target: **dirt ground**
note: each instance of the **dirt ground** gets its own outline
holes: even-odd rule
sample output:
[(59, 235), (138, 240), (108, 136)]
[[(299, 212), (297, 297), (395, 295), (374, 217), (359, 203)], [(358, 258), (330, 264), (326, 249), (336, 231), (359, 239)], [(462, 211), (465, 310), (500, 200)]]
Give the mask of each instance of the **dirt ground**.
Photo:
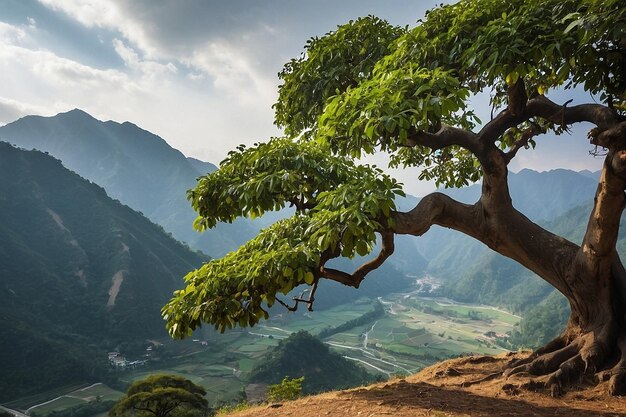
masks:
[(439, 363), (405, 379), (398, 379), (365, 387), (307, 397), (291, 402), (257, 406), (229, 416), (238, 417), (290, 416), (297, 417), (338, 416), (346, 417), (359, 416), (365, 417), (386, 416), (429, 416), (433, 417), (456, 416), (562, 416), (572, 417), (605, 416), (626, 416), (626, 397), (612, 397), (607, 394), (606, 383), (572, 386), (564, 395), (554, 398), (545, 390), (537, 392), (516, 388), (519, 384), (529, 381), (529, 377), (524, 375), (505, 378), (499, 373), (510, 360), (523, 357), (529, 353), (501, 354), (495, 357), (466, 357)]

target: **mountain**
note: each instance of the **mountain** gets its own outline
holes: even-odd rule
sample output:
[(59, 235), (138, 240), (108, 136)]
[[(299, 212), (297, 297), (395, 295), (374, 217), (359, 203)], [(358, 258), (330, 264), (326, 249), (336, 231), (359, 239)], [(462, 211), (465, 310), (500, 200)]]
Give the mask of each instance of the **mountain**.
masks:
[(0, 139), (24, 148), (44, 151), (61, 160), (66, 167), (105, 189), (110, 196), (139, 211), (174, 235), (177, 239), (214, 256), (221, 256), (255, 235), (259, 230), (244, 219), (232, 225), (219, 225), (216, 229), (200, 234), (191, 227), (196, 215), (186, 199), (186, 191), (195, 186), (196, 178), (217, 169), (214, 165), (191, 158), (187, 158), (179, 151), (171, 147), (161, 138), (129, 122), (100, 121), (83, 111), (76, 109), (53, 117), (27, 116), (0, 128)]
[(106, 377), (106, 351), (126, 343), (144, 343), (145, 339), (166, 336), (159, 310), (171, 296), (172, 292), (184, 284), (181, 277), (207, 260), (206, 256), (176, 241), (162, 229), (137, 212), (108, 197), (104, 189), (67, 170), (58, 159), (37, 151), (25, 151), (0, 141), (0, 322), (0, 400), (41, 391), (55, 386)]
[(267, 354), (261, 365), (252, 371), (251, 381), (272, 384), (280, 383), (284, 377), (297, 378), (304, 376), (302, 387), (303, 394), (309, 394), (357, 386), (372, 382), (374, 378), (359, 366), (338, 354), (330, 351), (329, 347), (317, 338), (304, 331), (291, 334), (287, 339), (280, 341), (279, 345)]
[[(161, 138), (128, 122), (99, 121), (83, 111), (76, 109), (53, 117), (28, 116), (0, 128), (0, 138), (24, 148), (35, 148), (49, 153), (62, 161), (65, 166), (104, 188), (108, 194), (144, 214), (178, 239), (215, 257), (219, 257), (239, 246), (255, 236), (261, 228), (266, 227), (291, 213), (288, 209), (268, 213), (257, 220), (239, 219), (232, 224), (222, 224), (201, 234), (191, 228), (196, 215), (186, 199), (186, 190), (194, 186), (197, 177), (217, 169), (214, 165), (193, 158), (189, 158), (170, 146)], [(389, 292), (404, 290), (414, 281), (405, 275), (420, 273), (427, 262), (409, 246), (412, 251), (404, 256), (402, 244), (396, 249), (397, 255), (379, 270), (372, 273), (360, 288), (359, 295), (375, 297)], [(347, 302), (353, 298), (355, 290), (333, 282), (325, 282), (319, 289), (317, 307), (322, 308)], [(347, 270), (353, 271), (359, 264), (359, 260), (343, 260), (339, 265)]]

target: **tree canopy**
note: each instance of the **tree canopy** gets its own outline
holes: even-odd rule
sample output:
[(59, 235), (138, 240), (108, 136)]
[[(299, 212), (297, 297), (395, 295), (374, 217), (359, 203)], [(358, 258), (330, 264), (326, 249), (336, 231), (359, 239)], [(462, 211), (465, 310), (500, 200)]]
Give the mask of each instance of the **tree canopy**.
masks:
[(205, 416), (208, 410), (208, 401), (203, 397), (207, 394), (203, 388), (184, 378), (172, 375), (151, 375), (144, 379), (134, 382), (129, 388), (126, 395), (118, 401), (109, 413), (110, 417), (136, 416), (165, 417), (182, 412), (186, 415), (194, 415)]
[[(601, 369), (609, 356), (626, 347), (626, 338), (617, 330), (626, 320), (621, 307), (610, 314), (604, 304), (615, 306), (614, 299), (625, 299), (626, 276), (614, 249), (618, 226), (626, 198), (626, 6), (623, 0), (462, 0), (455, 4), (436, 7), (411, 29), (393, 26), (373, 16), (357, 19), (306, 43), (303, 55), (287, 63), (281, 73), (275, 123), (284, 129), (286, 136), (232, 151), (216, 173), (201, 178), (188, 197), (199, 215), (194, 225), (199, 231), (244, 215), (253, 217), (291, 205), (294, 215), (267, 228), (241, 248), (186, 275), (187, 288), (177, 291), (163, 312), (171, 336), (183, 337), (205, 322), (222, 329), (256, 324), (276, 301), (294, 310), (301, 302), (312, 308), (321, 278), (355, 287), (393, 253), (395, 234), (423, 235), (434, 224), (451, 228), (480, 240), (492, 249), (521, 263), (562, 292), (572, 304), (572, 317), (565, 333), (546, 350), (513, 369), (547, 376), (547, 385), (558, 388), (581, 369)], [(578, 122), (591, 122), (590, 143), (606, 150), (605, 165), (585, 240), (578, 246), (535, 225), (512, 206), (507, 183), (507, 166), (522, 148), (533, 148), (538, 136), (550, 132), (561, 135)], [(461, 204), (440, 193), (429, 194), (408, 212), (397, 211), (395, 197), (403, 194), (402, 185), (376, 167), (356, 164), (355, 159), (378, 152), (389, 153), (392, 166), (421, 167), (420, 179), (434, 179), (438, 185), (457, 188), (482, 179), (482, 197), (473, 205)], [(380, 242), (378, 254), (351, 273), (330, 268), (326, 263), (335, 258), (368, 255)], [(585, 104), (556, 103), (546, 96), (552, 89), (586, 91), (597, 102)], [(470, 105), (473, 95), (489, 92), (493, 115), (490, 121), (480, 121)], [(296, 297), (292, 306), (280, 298), (304, 283), (311, 286), (309, 297)], [(616, 367), (608, 370), (612, 391), (617, 393), (626, 380)], [(592, 305), (583, 295), (591, 293), (601, 302)], [(615, 282), (611, 296), (601, 283)]]

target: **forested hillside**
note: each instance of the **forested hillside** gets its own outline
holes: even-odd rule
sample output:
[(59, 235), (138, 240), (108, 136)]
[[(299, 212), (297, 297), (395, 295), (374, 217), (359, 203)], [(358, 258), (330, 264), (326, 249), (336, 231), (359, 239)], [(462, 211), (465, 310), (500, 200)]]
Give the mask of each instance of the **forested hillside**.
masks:
[(275, 384), (280, 382), (286, 376), (297, 378), (304, 376), (302, 386), (304, 395), (338, 389), (343, 389), (374, 382), (374, 377), (359, 366), (338, 354), (330, 351), (328, 346), (317, 338), (304, 331), (300, 331), (281, 341), (278, 346), (271, 351), (261, 365), (252, 372), (251, 381)]
[(198, 267), (207, 257), (184, 246), (140, 214), (110, 198), (102, 188), (85, 180), (62, 166), (61, 162), (41, 152), (20, 150), (6, 143), (0, 143), (0, 320), (4, 323), (0, 327), (0, 401), (72, 382), (95, 381), (106, 371), (106, 352), (124, 343), (145, 342), (145, 338), (165, 336), (160, 309), (174, 289), (182, 287), (182, 278), (188, 270)]

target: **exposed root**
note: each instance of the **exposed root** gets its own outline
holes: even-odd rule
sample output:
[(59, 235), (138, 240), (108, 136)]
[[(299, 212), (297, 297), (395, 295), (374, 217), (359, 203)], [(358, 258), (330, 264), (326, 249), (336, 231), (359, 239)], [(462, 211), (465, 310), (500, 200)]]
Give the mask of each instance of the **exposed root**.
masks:
[(621, 355), (619, 360), (613, 368), (606, 372), (606, 377), (608, 377), (609, 383), (609, 393), (612, 395), (626, 395), (626, 336), (621, 336), (618, 344)]
[(579, 350), (578, 346), (571, 344), (556, 351), (540, 355), (534, 354), (529, 357), (526, 363), (518, 364), (514, 367), (505, 371), (504, 375), (507, 376), (523, 372), (533, 375), (544, 375), (556, 371), (563, 362), (571, 358), (577, 354)]
[(626, 394), (626, 367), (619, 367), (621, 368), (611, 370), (612, 374), (609, 380), (609, 394), (614, 395), (622, 395)]
[[(626, 341), (620, 344), (621, 358), (615, 365), (615, 351), (608, 346), (614, 346), (615, 338), (608, 325), (601, 329), (581, 335), (568, 343), (566, 337), (559, 337), (525, 359), (509, 363), (509, 368), (502, 374), (506, 377), (519, 377), (532, 376), (533, 378), (516, 386), (523, 389), (534, 391), (548, 389), (552, 396), (559, 396), (563, 394), (565, 387), (585, 382), (586, 377), (596, 383), (600, 381), (609, 381), (609, 392), (613, 395), (621, 395), (626, 393), (626, 348)], [(513, 384), (507, 384), (510, 391)]]
[(466, 387), (477, 384), (492, 380), (497, 378), (501, 376), (503, 374), (500, 372), (496, 372), (487, 375), (482, 378), (475, 380), (470, 381), (466, 381), (459, 385)]

